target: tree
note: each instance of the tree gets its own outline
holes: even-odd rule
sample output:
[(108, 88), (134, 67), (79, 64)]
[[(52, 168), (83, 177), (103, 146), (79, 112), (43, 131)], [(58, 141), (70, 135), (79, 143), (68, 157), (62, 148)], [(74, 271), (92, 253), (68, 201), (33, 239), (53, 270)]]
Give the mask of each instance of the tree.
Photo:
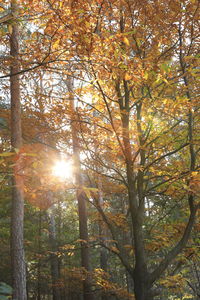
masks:
[[(26, 271), (24, 251), (23, 235), (24, 209), (23, 181), (22, 176), (22, 158), (20, 155), (16, 155), (15, 165), (13, 170), (12, 187), (12, 200), (11, 233), (11, 252), (13, 287), (13, 299), (20, 300), (27, 300), (26, 289)], [(12, 57), (10, 76), (11, 111), (11, 143), (13, 151), (19, 151), (22, 145), (21, 117), (20, 94), (20, 88), (19, 75), (18, 73), (20, 69), (18, 58), (19, 54), (19, 30), (17, 22), (17, 17), (18, 9), (17, 2), (14, 0), (11, 3), (11, 9), (15, 19), (12, 25), (12, 32), (10, 38), (10, 53)]]
[(77, 199), (78, 203), (79, 225), (79, 231), (81, 243), (81, 266), (85, 269), (86, 273), (86, 278), (83, 283), (83, 294), (84, 300), (93, 300), (93, 294), (91, 288), (91, 281), (89, 272), (91, 271), (90, 266), (89, 248), (88, 241), (89, 243), (88, 234), (87, 214), (86, 201), (87, 197), (83, 189), (82, 190), (83, 181), (81, 168), (80, 155), (80, 149), (78, 137), (77, 132), (78, 134), (78, 128), (75, 119), (74, 97), (73, 96), (73, 83), (71, 79), (67, 79), (67, 87), (69, 94), (70, 107), (72, 116), (71, 117), (71, 122), (72, 142), (73, 146), (74, 168), (75, 177), (76, 191)]
[[(87, 125), (82, 125), (83, 146), (88, 157), (86, 164), (95, 172), (94, 164), (98, 164), (104, 167), (104, 175), (112, 177), (117, 174), (117, 180), (124, 183), (127, 189), (127, 199), (129, 207), (131, 229), (133, 233), (134, 265), (127, 260), (123, 246), (117, 237), (112, 223), (103, 211), (98, 207), (111, 232), (117, 248), (116, 253), (134, 280), (134, 290), (136, 299), (151, 299), (157, 294), (155, 282), (160, 278), (177, 255), (182, 251), (189, 239), (195, 220), (199, 205), (195, 198), (194, 191), (190, 190), (192, 177), (195, 172), (199, 172), (196, 160), (199, 147), (195, 147), (194, 137), (195, 115), (197, 111), (195, 94), (191, 97), (188, 89), (197, 85), (196, 76), (192, 76), (196, 65), (186, 63), (187, 58), (186, 53), (196, 60), (197, 51), (193, 41), (197, 38), (197, 27), (196, 18), (198, 7), (198, 2), (187, 2), (183, 4), (176, 2), (173, 6), (169, 3), (165, 11), (163, 7), (164, 3), (160, 1), (154, 4), (145, 1), (141, 4), (123, 1), (123, 4), (102, 3), (98, 6), (82, 2), (78, 8), (71, 8), (74, 17), (81, 28), (78, 36), (82, 38), (77, 41), (77, 56), (84, 61), (81, 66), (91, 81), (91, 86), (88, 90), (88, 96), (93, 94), (93, 109), (97, 111), (102, 117), (95, 120), (100, 127), (98, 139)], [(148, 216), (145, 211), (147, 201), (154, 206), (158, 199), (160, 208), (162, 201), (167, 201), (169, 208), (173, 201), (177, 202), (179, 197), (183, 198), (180, 211), (184, 218), (188, 217), (181, 235), (173, 244), (169, 244), (165, 253), (160, 249), (156, 265), (149, 261), (146, 246), (146, 240), (148, 236)], [(79, 110), (79, 117), (83, 123), (87, 113), (87, 119), (92, 120), (93, 115), (89, 114), (91, 107), (90, 103), (86, 103), (87, 111)], [(183, 150), (187, 152), (186, 165), (178, 169), (175, 160), (181, 164), (184, 157)], [(99, 153), (94, 153), (94, 143), (100, 144)], [(173, 28), (168, 36), (164, 33), (164, 27)], [(184, 215), (182, 210), (187, 208), (188, 213)], [(80, 7), (86, 11), (83, 17)], [(184, 193), (180, 193), (185, 181)], [(159, 18), (154, 18), (159, 11)], [(187, 110), (182, 109), (186, 103)], [(187, 45), (187, 37), (191, 42)], [(192, 78), (188, 81), (187, 74)], [(188, 126), (182, 126), (184, 121)], [(107, 137), (112, 133), (112, 138)], [(164, 226), (161, 221), (160, 226)]]

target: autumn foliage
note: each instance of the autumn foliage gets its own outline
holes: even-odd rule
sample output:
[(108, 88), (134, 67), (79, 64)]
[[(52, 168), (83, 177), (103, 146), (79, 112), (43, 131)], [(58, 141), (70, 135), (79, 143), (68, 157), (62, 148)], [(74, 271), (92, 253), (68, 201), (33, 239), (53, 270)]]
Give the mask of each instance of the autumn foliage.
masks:
[[(199, 120), (199, 0), (154, 1), (106, 0), (55, 1), (47, 0), (38, 1), (18, 0), (19, 7), (20, 47), (19, 55), (22, 115), (22, 128), (23, 146), (9, 154), (9, 107), (3, 108), (0, 118), (6, 120), (7, 126), (2, 129), (1, 150), (1, 167), (4, 174), (12, 161), (15, 173), (23, 179), (26, 203), (33, 211), (47, 214), (51, 221), (55, 210), (55, 229), (52, 235), (50, 255), (51, 262), (58, 259), (60, 288), (63, 299), (70, 295), (76, 299), (77, 279), (82, 282), (79, 292), (83, 291), (85, 300), (84, 284), (89, 282), (90, 290), (98, 299), (107, 300), (110, 295), (119, 299), (149, 300), (154, 299), (176, 299), (198, 295), (199, 253), (198, 246), (200, 177), (199, 168)], [(52, 175), (52, 166), (62, 155), (74, 161), (74, 180), (63, 182)], [(80, 229), (80, 194), (86, 204), (87, 212), (88, 239), (78, 239), (77, 234)], [(90, 268), (79, 268), (77, 262), (82, 248), (90, 250)], [(9, 21), (2, 33), (2, 47), (8, 48), (7, 42), (13, 23)], [(10, 60), (0, 61), (3, 68), (1, 79), (9, 78)], [(30, 270), (33, 278), (41, 275), (43, 256), (38, 262), (38, 275)], [(2, 82), (3, 93), (2, 102), (7, 102), (6, 87)], [(45, 219), (40, 216), (40, 226), (48, 227)], [(66, 237), (62, 230), (67, 230), (68, 222), (71, 238)], [(70, 249), (70, 254), (66, 261), (62, 254)], [(40, 228), (40, 239), (48, 244)], [(29, 254), (30, 264), (34, 265), (33, 256)], [(44, 269), (51, 278), (56, 275)], [(38, 293), (50, 294), (41, 290), (38, 284)], [(71, 217), (75, 229), (70, 228)], [(75, 213), (78, 205), (79, 216)], [(66, 243), (69, 249), (62, 248)], [(66, 286), (70, 283), (68, 293)]]

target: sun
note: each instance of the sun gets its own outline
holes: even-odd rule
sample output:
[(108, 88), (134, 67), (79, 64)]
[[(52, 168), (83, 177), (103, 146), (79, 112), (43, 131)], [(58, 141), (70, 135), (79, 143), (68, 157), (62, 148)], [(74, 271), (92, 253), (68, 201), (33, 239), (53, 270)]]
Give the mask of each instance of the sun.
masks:
[(63, 180), (67, 179), (71, 179), (73, 176), (73, 171), (72, 162), (68, 161), (61, 160), (56, 162), (52, 169), (52, 172), (54, 176), (58, 177)]

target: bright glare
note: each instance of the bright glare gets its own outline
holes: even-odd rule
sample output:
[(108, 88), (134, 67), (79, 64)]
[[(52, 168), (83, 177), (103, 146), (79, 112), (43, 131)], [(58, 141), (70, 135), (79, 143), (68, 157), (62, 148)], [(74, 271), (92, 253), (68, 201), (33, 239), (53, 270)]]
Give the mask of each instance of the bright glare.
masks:
[(54, 166), (53, 169), (53, 175), (58, 177), (63, 180), (72, 178), (73, 174), (73, 170), (72, 163), (70, 162), (65, 161), (61, 160), (63, 161), (57, 161)]

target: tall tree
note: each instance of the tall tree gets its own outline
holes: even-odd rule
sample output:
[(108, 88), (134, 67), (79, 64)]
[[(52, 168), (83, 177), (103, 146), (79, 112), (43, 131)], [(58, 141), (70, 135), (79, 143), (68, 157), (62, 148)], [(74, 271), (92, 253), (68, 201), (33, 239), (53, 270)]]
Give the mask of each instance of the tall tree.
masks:
[[(130, 226), (133, 236), (134, 258), (132, 264), (125, 255), (125, 250), (114, 228), (112, 220), (107, 217), (106, 213), (101, 212), (112, 234), (117, 249), (116, 253), (134, 280), (134, 292), (137, 300), (153, 299), (158, 291), (155, 284), (186, 245), (190, 237), (199, 205), (192, 186), (192, 178), (198, 176), (199, 170), (196, 160), (199, 149), (195, 144), (194, 129), (197, 124), (197, 104), (196, 100), (197, 78), (194, 74), (197, 56), (197, 50), (194, 42), (198, 39), (197, 26), (197, 18), (199, 3), (186, 1), (182, 4), (178, 0), (172, 5), (171, 1), (165, 10), (163, 1), (152, 3), (148, 1), (136, 2), (121, 1), (113, 3), (103, 2), (97, 6), (85, 2), (80, 4), (85, 13), (83, 17), (81, 8), (72, 7), (73, 16), (81, 22), (79, 36), (75, 31), (73, 37), (77, 44), (77, 56), (83, 60), (82, 67), (87, 74), (87, 78), (91, 78), (91, 87), (87, 97), (93, 93), (93, 109), (97, 110), (101, 117), (95, 120), (99, 126), (99, 137), (95, 136), (90, 126), (82, 126), (83, 143), (85, 147), (85, 153), (89, 153), (86, 165), (95, 171), (94, 164), (98, 164), (104, 167), (104, 175), (125, 184), (126, 188), (130, 219)], [(169, 210), (173, 202), (185, 218), (185, 227), (181, 230), (181, 235), (166, 247), (166, 252), (159, 250), (155, 264), (150, 261), (146, 241), (153, 233), (149, 229), (150, 219), (146, 213), (147, 199), (153, 207), (158, 204), (160, 213), (164, 200)], [(100, 145), (98, 154), (94, 153), (95, 137)], [(183, 148), (187, 154), (186, 158), (187, 164), (183, 166)], [(186, 180), (184, 192), (177, 194), (176, 189), (184, 186)], [(91, 105), (85, 101), (88, 108), (87, 114), (87, 123)], [(167, 36), (164, 28), (172, 28)], [(176, 205), (180, 198), (184, 197), (180, 206)], [(158, 223), (162, 229), (167, 221)], [(86, 120), (84, 111), (82, 115), (82, 121)], [(192, 102), (190, 93), (191, 87), (193, 89)], [(112, 139), (105, 138), (112, 133)], [(179, 162), (179, 168), (175, 162), (176, 158)], [(157, 212), (152, 209), (154, 218)], [(188, 214), (183, 214), (185, 208)], [(90, 115), (91, 122), (94, 117)], [(184, 109), (185, 104), (188, 109)], [(184, 126), (182, 122), (188, 124)], [(189, 83), (188, 76), (191, 78)]]
[(83, 296), (84, 300), (93, 300), (93, 295), (91, 287), (90, 276), (89, 272), (91, 271), (90, 265), (89, 244), (88, 230), (87, 215), (87, 209), (86, 205), (87, 197), (83, 189), (83, 181), (81, 169), (80, 150), (77, 121), (76, 120), (77, 116), (75, 112), (74, 96), (73, 91), (73, 83), (72, 79), (68, 78), (67, 82), (67, 86), (69, 93), (69, 97), (71, 113), (71, 123), (72, 139), (73, 147), (74, 167), (75, 179), (76, 189), (76, 193), (78, 204), (79, 226), (79, 233), (81, 241), (81, 266), (85, 269), (86, 273), (86, 277), (83, 283)]
[[(27, 300), (26, 289), (26, 271), (24, 251), (24, 240), (23, 236), (24, 222), (24, 197), (23, 190), (22, 167), (22, 159), (21, 155), (16, 155), (15, 165), (13, 169), (12, 186), (12, 205), (11, 228), (11, 254), (12, 268), (13, 290), (13, 299), (18, 300)], [(17, 151), (21, 148), (22, 144), (21, 114), (20, 97), (20, 79), (18, 74), (20, 70), (19, 59), (19, 29), (17, 17), (18, 15), (18, 8), (16, 0), (11, 0), (11, 9), (14, 19), (12, 22), (12, 32), (10, 38), (10, 52), (12, 59), (10, 74), (10, 83), (11, 105), (11, 143), (13, 151)]]

